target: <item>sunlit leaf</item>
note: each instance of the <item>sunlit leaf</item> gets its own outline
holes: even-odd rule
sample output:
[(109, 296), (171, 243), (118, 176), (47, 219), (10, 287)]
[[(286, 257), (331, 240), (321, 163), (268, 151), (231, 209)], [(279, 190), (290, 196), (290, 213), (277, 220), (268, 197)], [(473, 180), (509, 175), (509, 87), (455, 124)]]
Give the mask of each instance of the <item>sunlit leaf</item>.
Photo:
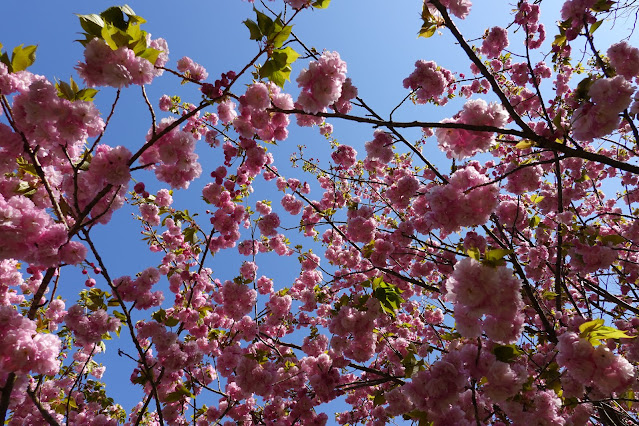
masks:
[(23, 47), (23, 44), (22, 44), (13, 49), (13, 52), (11, 60), (12, 72), (16, 72), (23, 71), (34, 63), (36, 58), (36, 53), (37, 46), (33, 45)]

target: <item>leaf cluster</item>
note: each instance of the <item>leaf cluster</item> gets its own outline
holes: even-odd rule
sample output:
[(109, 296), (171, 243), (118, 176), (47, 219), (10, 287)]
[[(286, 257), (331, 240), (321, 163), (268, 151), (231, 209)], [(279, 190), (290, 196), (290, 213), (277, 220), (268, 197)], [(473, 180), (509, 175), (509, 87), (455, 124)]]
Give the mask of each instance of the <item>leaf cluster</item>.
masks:
[(628, 335), (623, 331), (619, 330), (612, 327), (604, 326), (604, 319), (597, 319), (583, 323), (579, 327), (580, 337), (584, 338), (590, 342), (593, 346), (597, 346), (601, 344), (601, 340), (627, 338), (633, 338), (637, 337)]
[(147, 46), (147, 31), (141, 30), (140, 25), (147, 21), (136, 14), (127, 4), (123, 6), (113, 6), (98, 14), (77, 15), (84, 30), (85, 40), (77, 40), (85, 47), (92, 39), (97, 38), (106, 42), (112, 50), (116, 50), (122, 47), (126, 47), (134, 51), (135, 55), (146, 59), (154, 65), (161, 51)]
[(291, 65), (300, 55), (293, 49), (289, 46), (283, 47), (290, 35), (292, 30), (292, 26), (286, 25), (278, 15), (275, 20), (254, 8), (256, 15), (256, 20), (247, 19), (243, 24), (250, 30), (250, 39), (264, 42), (269, 53), (269, 58), (259, 70), (259, 77), (268, 79), (282, 88), (286, 81), (290, 79), (290, 75), (292, 70)]
[(70, 83), (68, 83), (61, 81), (56, 82), (55, 86), (57, 90), (58, 97), (72, 101), (72, 102), (77, 100), (93, 102), (95, 96), (98, 92), (98, 90), (91, 88), (86, 88), (80, 89), (76, 82), (70, 77)]
[[(25, 70), (35, 62), (37, 45), (30, 45), (23, 48), (24, 44), (21, 44), (13, 49), (11, 58), (10, 59), (7, 52), (2, 52), (0, 55), (0, 62), (4, 63), (7, 67), (9, 72), (13, 73)], [(3, 46), (0, 42), (0, 51)]]

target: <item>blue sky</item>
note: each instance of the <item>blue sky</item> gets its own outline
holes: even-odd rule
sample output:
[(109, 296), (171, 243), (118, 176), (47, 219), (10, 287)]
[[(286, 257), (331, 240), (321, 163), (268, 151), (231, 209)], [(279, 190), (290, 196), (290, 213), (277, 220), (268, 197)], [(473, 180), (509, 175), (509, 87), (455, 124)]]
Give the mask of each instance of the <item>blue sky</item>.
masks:
[[(362, 97), (383, 117), (408, 94), (401, 81), (412, 72), (417, 59), (433, 60), (443, 67), (468, 74), (468, 61), (446, 32), (428, 39), (417, 39), (422, 0), (334, 0), (328, 9), (303, 12), (294, 23), (294, 31), (306, 44), (319, 50), (337, 50), (348, 65), (349, 74)], [(129, 6), (148, 21), (143, 28), (155, 37), (164, 37), (169, 43), (171, 69), (182, 56), (187, 56), (207, 67), (211, 82), (224, 71), (241, 69), (257, 52), (257, 44), (250, 40), (243, 20), (254, 17), (251, 4), (238, 0), (172, 2), (160, 1), (130, 1)], [(66, 0), (62, 2), (7, 2), (3, 6), (3, 24), (0, 30), (0, 40), (6, 51), (21, 43), (38, 45), (37, 59), (31, 71), (48, 77), (67, 80), (72, 75), (76, 77), (74, 66), (82, 57), (82, 46), (74, 41), (81, 30), (76, 14), (98, 13), (115, 3), (99, 0), (90, 1)], [(124, 208), (116, 214), (112, 223), (96, 231), (96, 236), (112, 276), (131, 275), (159, 262), (159, 257), (151, 255), (138, 238), (140, 229), (130, 216), (133, 210)], [(132, 150), (141, 145), (150, 124), (148, 112), (141, 99), (139, 87), (133, 86), (123, 91), (120, 106), (104, 139), (105, 144), (128, 146)], [(291, 178), (300, 173), (286, 166), (289, 153), (302, 143), (315, 158), (326, 159), (329, 153), (328, 145), (315, 129), (294, 129), (286, 141), (271, 149), (276, 156), (278, 167)], [(138, 391), (127, 391), (131, 368), (128, 362), (115, 356), (117, 343), (108, 343), (108, 354), (97, 359), (107, 365), (106, 376), (109, 394), (129, 410)], [(512, 7), (505, 2), (477, 2), (468, 21), (457, 23), (469, 40), (481, 37), (485, 28), (507, 22)], [(206, 207), (200, 201), (199, 189), (209, 181), (207, 175), (220, 164), (220, 152), (200, 152), (203, 169), (202, 179), (192, 185), (193, 191), (176, 193), (176, 207), (203, 212)], [(189, 86), (181, 86), (177, 78), (165, 75), (146, 89), (150, 99), (155, 105), (162, 94), (180, 95), (183, 100), (199, 101), (199, 94)], [(438, 121), (455, 113), (462, 104), (451, 101), (451, 106), (444, 108), (406, 105), (394, 117), (399, 120)], [(356, 148), (362, 157), (364, 143), (372, 138), (373, 128), (334, 121), (337, 139)], [(279, 280), (277, 287), (287, 286), (297, 270), (295, 261), (264, 257), (258, 272)], [(211, 260), (209, 265), (221, 280), (234, 277), (242, 260), (231, 251)], [(63, 292), (71, 297), (83, 287), (81, 277), (64, 271)], [(104, 88), (95, 99), (105, 116), (115, 95), (115, 89)], [(546, 2), (542, 5), (553, 10), (545, 20), (550, 39), (554, 36), (553, 22), (557, 19), (559, 2)], [(428, 157), (440, 163), (444, 159), (431, 140), (427, 146)], [(307, 64), (300, 61), (294, 65), (293, 77)], [(409, 139), (419, 137), (419, 131), (405, 132)], [(296, 93), (294, 81), (284, 89)], [(511, 42), (511, 48), (520, 49), (519, 41)], [(279, 2), (267, 2), (268, 6), (279, 7)], [(133, 176), (145, 178), (142, 172)]]

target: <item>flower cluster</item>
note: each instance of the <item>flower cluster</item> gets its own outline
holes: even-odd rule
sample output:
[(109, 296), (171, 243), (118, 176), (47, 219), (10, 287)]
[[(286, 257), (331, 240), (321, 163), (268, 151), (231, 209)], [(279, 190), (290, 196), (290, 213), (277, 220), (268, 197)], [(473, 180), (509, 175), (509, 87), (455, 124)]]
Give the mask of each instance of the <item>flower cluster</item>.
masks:
[(301, 109), (308, 113), (317, 113), (339, 101), (342, 94), (342, 89), (346, 81), (346, 76), (347, 68), (346, 63), (342, 60), (337, 52), (324, 52), (319, 60), (311, 62), (308, 69), (304, 69), (299, 75), (296, 81), (302, 90), (298, 98), (297, 103)]
[(240, 135), (245, 138), (252, 138), (255, 133), (261, 140), (285, 140), (288, 135), (288, 130), (289, 120), (288, 115), (280, 112), (271, 112), (267, 111), (272, 105), (283, 110), (288, 110), (292, 109), (294, 105), (291, 96), (281, 92), (279, 87), (272, 83), (266, 84), (259, 82), (248, 87), (245, 94), (240, 97), (240, 110), (241, 114), (233, 120), (233, 126)]
[[(635, 371), (631, 364), (624, 358), (615, 354), (604, 345), (594, 347), (590, 342), (573, 332), (567, 332), (559, 336), (557, 363), (566, 369), (564, 373), (582, 386), (594, 387), (605, 395), (623, 392), (635, 381)], [(584, 393), (582, 389), (578, 394)]]
[(109, 86), (118, 88), (127, 87), (132, 84), (141, 85), (150, 84), (153, 79), (162, 74), (163, 70), (155, 68), (164, 66), (168, 60), (168, 49), (165, 39), (149, 40), (149, 47), (162, 51), (154, 64), (142, 57), (136, 56), (135, 52), (127, 47), (121, 47), (114, 51), (104, 40), (94, 38), (86, 45), (84, 53), (85, 61), (78, 64), (76, 68), (79, 74), (89, 86)]
[[(155, 133), (165, 133), (139, 157), (141, 162), (154, 169), (157, 177), (160, 181), (167, 182), (173, 188), (188, 188), (191, 181), (200, 176), (202, 170), (200, 165), (197, 161), (198, 156), (195, 152), (195, 139), (192, 133), (173, 127), (170, 131), (165, 130), (174, 122), (170, 119), (164, 119), (157, 128)], [(155, 137), (151, 130), (147, 136), (148, 142)]]
[(478, 337), (482, 331), (493, 341), (504, 343), (513, 343), (520, 337), (523, 326), (524, 317), (521, 311), (523, 304), (520, 292), (521, 286), (521, 281), (514, 277), (512, 270), (504, 267), (495, 267), (485, 266), (471, 258), (465, 258), (456, 264), (453, 273), (446, 282), (447, 298), (453, 302), (455, 309), (456, 327), (463, 336), (471, 338)]
[[(424, 221), (430, 224), (430, 228), (440, 228), (445, 235), (457, 231), (462, 227), (477, 226), (486, 222), (497, 206), (497, 197), (498, 189), (496, 185), (488, 183), (488, 178), (474, 167), (470, 166), (455, 172), (451, 177), (447, 186), (434, 186), (425, 194), (417, 198), (415, 205), (416, 211), (423, 214)], [(417, 223), (417, 227), (422, 228)]]
[(57, 359), (61, 348), (61, 340), (54, 334), (45, 334), (36, 332), (36, 322), (22, 316), (11, 306), (0, 306), (0, 338), (3, 343), (0, 347), (0, 376), (13, 372), (24, 374), (32, 373), (53, 375), (57, 373), (61, 362)]
[(428, 102), (433, 102), (439, 105), (445, 105), (448, 101), (448, 96), (453, 94), (455, 87), (454, 85), (455, 79), (451, 72), (439, 66), (433, 61), (428, 61), (420, 60), (415, 63), (415, 69), (403, 82), (404, 88), (409, 88), (415, 92), (417, 103), (424, 104)]
[(590, 102), (583, 103), (573, 114), (573, 130), (572, 135), (575, 139), (584, 141), (603, 136), (612, 132), (619, 127), (620, 119), (619, 114), (630, 105), (632, 95), (635, 89), (623, 76), (619, 75), (612, 78), (601, 78), (592, 83), (588, 93), (590, 97)]
[[(479, 132), (457, 128), (439, 128), (435, 131), (440, 149), (445, 152), (448, 158), (462, 159), (472, 156), (477, 153), (489, 150), (494, 140), (494, 134), (489, 130)], [(451, 119), (442, 120), (442, 123), (458, 123), (476, 126), (487, 126), (497, 128), (502, 128), (508, 121), (508, 115), (505, 109), (499, 103), (492, 103), (488, 104), (480, 99), (467, 101), (462, 110)]]

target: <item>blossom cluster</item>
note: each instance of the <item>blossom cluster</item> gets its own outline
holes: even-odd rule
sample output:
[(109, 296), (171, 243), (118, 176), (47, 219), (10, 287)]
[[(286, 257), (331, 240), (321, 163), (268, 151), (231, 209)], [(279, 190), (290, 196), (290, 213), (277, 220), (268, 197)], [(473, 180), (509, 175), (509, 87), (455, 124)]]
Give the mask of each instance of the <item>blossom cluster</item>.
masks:
[(127, 87), (132, 84), (139, 85), (150, 84), (155, 77), (162, 75), (163, 70), (158, 68), (164, 66), (168, 61), (168, 47), (165, 39), (149, 39), (149, 47), (162, 51), (153, 64), (147, 59), (136, 55), (134, 51), (126, 47), (120, 47), (114, 51), (104, 40), (94, 38), (86, 45), (84, 53), (85, 62), (80, 62), (76, 68), (79, 74), (89, 86), (109, 86), (118, 88)]
[[(440, 149), (445, 152), (448, 158), (463, 159), (474, 155), (479, 152), (485, 152), (489, 150), (494, 140), (494, 135), (489, 129), (481, 132), (450, 127), (451, 128), (440, 128), (435, 131)], [(442, 120), (442, 123), (457, 123), (466, 124), (474, 126), (485, 126), (497, 128), (502, 128), (508, 121), (508, 115), (505, 109), (499, 103), (492, 103), (488, 104), (482, 99), (468, 100), (462, 110), (451, 119)]]
[(520, 292), (521, 288), (521, 281), (514, 277), (512, 270), (504, 267), (495, 267), (485, 266), (470, 257), (456, 263), (453, 274), (446, 281), (447, 298), (454, 304), (455, 310), (456, 327), (463, 336), (471, 338), (479, 337), (482, 330), (492, 341), (503, 343), (514, 343), (520, 336), (523, 328), (524, 318), (522, 313), (523, 303)]

